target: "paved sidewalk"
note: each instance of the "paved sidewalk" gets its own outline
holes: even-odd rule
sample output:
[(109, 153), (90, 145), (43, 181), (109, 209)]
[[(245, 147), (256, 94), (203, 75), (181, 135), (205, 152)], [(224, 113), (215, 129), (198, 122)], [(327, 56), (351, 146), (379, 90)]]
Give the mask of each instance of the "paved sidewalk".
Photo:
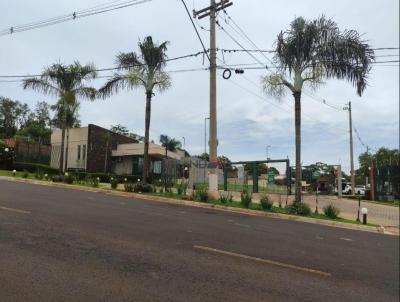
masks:
[[(368, 210), (368, 222), (381, 225), (387, 227), (399, 227), (399, 214), (400, 208), (398, 207), (377, 204), (366, 202), (361, 201), (361, 208), (366, 207)], [(340, 199), (335, 196), (327, 196), (319, 195), (318, 198), (318, 207), (320, 212), (322, 212), (322, 208), (328, 204), (332, 204), (339, 208), (341, 212), (340, 215), (342, 218), (351, 219), (357, 219), (358, 200), (344, 199), (345, 198)], [(316, 201), (315, 195), (313, 196), (304, 196), (304, 200), (313, 210), (315, 209)], [(360, 215), (360, 219), (362, 219), (361, 214)]]

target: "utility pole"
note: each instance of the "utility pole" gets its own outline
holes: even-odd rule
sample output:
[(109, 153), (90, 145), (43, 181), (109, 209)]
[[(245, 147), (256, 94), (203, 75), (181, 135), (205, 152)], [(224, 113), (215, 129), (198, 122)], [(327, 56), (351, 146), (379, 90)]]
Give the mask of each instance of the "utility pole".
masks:
[(349, 114), (349, 124), (350, 144), (350, 160), (351, 172), (350, 170), (351, 176), (351, 186), (352, 194), (355, 194), (355, 178), (354, 165), (353, 152), (353, 148), (352, 121), (351, 104), (350, 100), (349, 103), (348, 102), (347, 107), (344, 108), (344, 110), (348, 110)]
[(222, 0), (218, 3), (214, 0), (210, 0), (210, 6), (198, 11), (193, 11), (194, 18), (201, 19), (208, 16), (210, 17), (210, 102), (209, 106), (210, 110), (209, 117), (210, 117), (209, 134), (209, 153), (211, 166), (209, 166), (210, 170), (209, 179), (209, 191), (218, 191), (218, 164), (217, 145), (218, 147), (217, 131), (216, 88), (216, 52), (216, 12), (224, 9), (234, 4), (228, 0)]

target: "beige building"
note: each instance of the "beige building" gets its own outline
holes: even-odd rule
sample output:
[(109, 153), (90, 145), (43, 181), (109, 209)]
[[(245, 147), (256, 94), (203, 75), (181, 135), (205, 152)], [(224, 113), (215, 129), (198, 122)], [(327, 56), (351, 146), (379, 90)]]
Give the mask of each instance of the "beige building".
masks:
[[(90, 124), (86, 127), (69, 129), (67, 170), (78, 170), (92, 172), (114, 173), (120, 175), (141, 175), (143, 166), (144, 144), (136, 140), (126, 136), (115, 133), (111, 131), (95, 125)], [(162, 173), (162, 162), (165, 158), (165, 148), (160, 145), (149, 143), (149, 152), (151, 168), (151, 172), (156, 175)], [(61, 149), (61, 141), (62, 131), (56, 128), (51, 135), (51, 167), (59, 168), (59, 164)], [(185, 157), (185, 151), (178, 150), (175, 152), (167, 151), (167, 158), (172, 160), (179, 161)], [(66, 154), (67, 146), (67, 137), (65, 137), (64, 155)]]
[[(87, 160), (88, 132), (88, 127), (84, 127), (80, 128), (74, 128), (69, 130), (68, 149), (68, 159), (67, 161), (68, 165), (67, 169), (73, 169), (86, 170), (87, 166)], [(51, 156), (50, 165), (53, 167), (58, 168), (59, 164), (61, 149), (61, 141), (62, 133), (61, 129), (56, 129), (52, 131), (51, 140)], [(66, 154), (67, 146), (67, 138), (65, 134), (64, 154)], [(65, 166), (65, 159), (64, 164)]]
[[(118, 144), (117, 149), (112, 151), (112, 155), (114, 162), (114, 169), (115, 174), (120, 175), (128, 174), (129, 175), (140, 175), (142, 171), (143, 165), (144, 143), (132, 143), (130, 144)], [(165, 148), (159, 145), (150, 143), (149, 146), (149, 155), (151, 163), (151, 172), (155, 174), (161, 174), (162, 166), (162, 161), (165, 157)], [(167, 159), (182, 160), (185, 156), (184, 151), (178, 150), (175, 152), (167, 151)]]

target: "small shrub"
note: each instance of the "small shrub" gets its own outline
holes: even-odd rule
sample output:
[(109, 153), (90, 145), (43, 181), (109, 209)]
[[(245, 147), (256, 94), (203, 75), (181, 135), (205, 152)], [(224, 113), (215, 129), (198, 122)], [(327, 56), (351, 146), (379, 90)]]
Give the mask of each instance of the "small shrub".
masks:
[(177, 190), (178, 195), (186, 195), (186, 193), (188, 185), (184, 183), (182, 183), (178, 185)]
[(241, 202), (244, 207), (247, 208), (249, 207), (252, 201), (252, 194), (250, 193), (246, 190), (244, 190), (241, 194)]
[(260, 200), (260, 203), (263, 209), (266, 210), (270, 211), (272, 209), (273, 205), (273, 203), (269, 200), (267, 196), (263, 196)]
[(116, 189), (118, 185), (118, 180), (114, 178), (111, 178), (110, 180), (110, 184), (112, 189)]
[(29, 174), (27, 171), (24, 171), (22, 175), (22, 178), (28, 178)]
[(194, 189), (193, 196), (193, 200), (200, 202), (204, 202), (207, 203), (208, 201), (208, 193), (207, 188), (203, 188), (195, 190)]
[(339, 217), (340, 211), (338, 208), (331, 204), (326, 206), (323, 209), (324, 214), (328, 217), (332, 219), (335, 219)]
[(127, 182), (125, 183), (124, 184), (124, 188), (125, 192), (133, 192), (134, 188), (134, 184), (133, 183), (129, 183)]
[(64, 178), (64, 176), (62, 175), (53, 175), (51, 178), (52, 181), (55, 182), (63, 182)]
[(99, 186), (99, 180), (96, 178), (90, 178), (88, 179), (88, 183), (91, 187), (95, 188), (98, 188)]
[(289, 214), (294, 214), (298, 215), (307, 216), (311, 215), (311, 209), (306, 203), (302, 202), (294, 202), (293, 204), (286, 206), (286, 208)]
[(224, 204), (229, 203), (231, 203), (233, 200), (232, 196), (229, 192), (228, 194), (220, 194), (220, 196), (218, 200), (219, 202)]
[(15, 158), (15, 153), (14, 148), (11, 147), (0, 141), (0, 168), (3, 169), (11, 169), (13, 165), (13, 162)]
[(139, 182), (134, 186), (133, 191), (137, 193), (141, 192), (144, 193), (151, 193), (153, 192), (153, 188), (151, 184), (140, 182)]
[(74, 177), (72, 175), (68, 174), (66, 174), (63, 180), (65, 182), (63, 183), (69, 184), (73, 184), (74, 180)]
[(34, 179), (42, 180), (44, 178), (43, 174), (39, 173), (35, 173), (34, 177), (36, 178)]

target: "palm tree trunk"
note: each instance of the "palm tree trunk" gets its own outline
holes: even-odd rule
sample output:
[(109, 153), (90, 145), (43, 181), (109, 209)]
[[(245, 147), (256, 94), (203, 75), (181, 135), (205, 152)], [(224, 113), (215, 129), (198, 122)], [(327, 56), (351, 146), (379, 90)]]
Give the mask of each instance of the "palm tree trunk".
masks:
[(148, 181), (149, 173), (149, 153), (148, 155), (149, 147), (149, 130), (150, 126), (151, 108), (151, 103), (152, 91), (146, 91), (146, 99), (145, 120), (145, 128), (144, 147), (144, 151), (143, 170), (143, 174), (142, 178), (145, 183)]
[(65, 127), (63, 127), (61, 133), (61, 148), (60, 155), (59, 168), (59, 172), (62, 174), (64, 171), (64, 155), (65, 137)]
[(109, 141), (107, 139), (106, 146), (105, 158), (104, 169), (104, 173), (108, 172), (107, 171), (107, 166), (108, 154), (109, 150), (108, 152), (109, 145)]
[(296, 181), (295, 192), (295, 202), (302, 202), (302, 181), (301, 158), (301, 91), (293, 93), (295, 100), (295, 137), (296, 159), (296, 166), (295, 177)]
[(68, 167), (68, 161), (69, 145), (69, 129), (67, 126), (66, 133), (67, 133), (66, 140), (66, 144), (65, 161), (65, 170), (63, 171), (67, 171)]

